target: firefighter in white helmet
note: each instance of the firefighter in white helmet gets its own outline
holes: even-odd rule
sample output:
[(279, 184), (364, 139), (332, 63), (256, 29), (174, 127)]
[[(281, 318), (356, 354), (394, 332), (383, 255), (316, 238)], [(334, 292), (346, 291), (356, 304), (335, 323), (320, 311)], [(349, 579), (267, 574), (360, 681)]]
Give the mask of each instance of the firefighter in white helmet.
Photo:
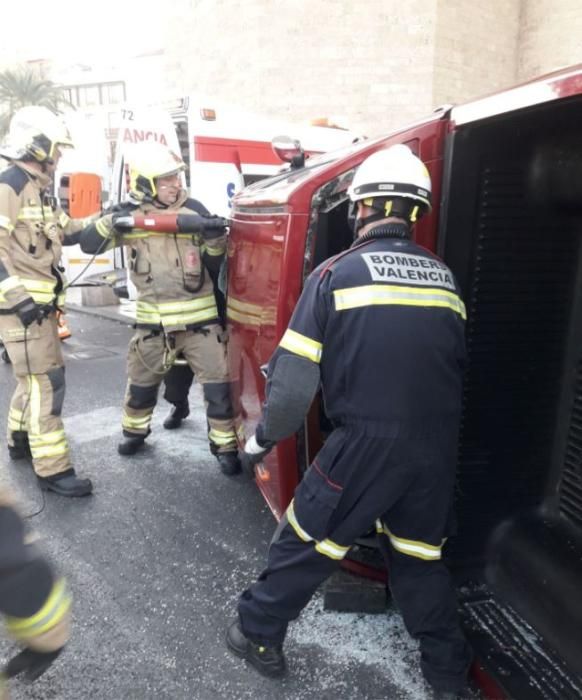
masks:
[(210, 219), (209, 213), (200, 202), (189, 197), (182, 184), (183, 161), (166, 146), (155, 141), (137, 145), (128, 157), (130, 177), (130, 200), (120, 213), (106, 215), (83, 232), (80, 245), (86, 253), (120, 245), (127, 246), (131, 278), (137, 288), (136, 333), (130, 344), (128, 356), (128, 378), (122, 422), (124, 439), (117, 448), (121, 455), (131, 455), (141, 448), (148, 434), (160, 384), (178, 355), (183, 357), (202, 385), (207, 410), (208, 436), (211, 452), (217, 456), (223, 474), (232, 475), (241, 471), (237, 453), (236, 422), (230, 396), (230, 386), (226, 357), (226, 337), (220, 324), (213, 282), (225, 255), (226, 233), (223, 221), (218, 227), (191, 232), (163, 232), (127, 227), (127, 213), (131, 211), (153, 217), (163, 215), (198, 215), (195, 220)]
[(392, 594), (410, 633), (419, 639), (422, 671), (438, 697), (451, 697), (464, 689), (471, 653), (460, 629), (452, 583), (441, 556), (450, 525), (461, 403), (465, 308), (452, 273), (440, 259), (411, 240), (412, 225), (431, 208), (431, 182), (425, 165), (404, 146), (399, 145), (371, 154), (356, 171), (349, 193), (357, 237), (350, 249), (321, 264), (308, 279), (291, 320), (269, 364), (266, 402), (256, 432), (246, 443), (243, 461), (250, 469), (278, 442), (299, 428), (320, 384), (333, 430), (297, 488), (269, 551), (266, 571), (239, 597), (238, 620), (229, 627), (226, 639), (229, 649), (268, 676), (280, 676), (286, 671), (282, 647), (289, 621), (296, 619), (319, 585), (335, 572), (357, 538), (374, 528), (387, 561)]
[(72, 145), (68, 131), (63, 121), (44, 106), (28, 106), (17, 111), (11, 121), (7, 142), (0, 153), (10, 164), (0, 175), (0, 332), (17, 380), (17, 386), (10, 404), (7, 439), (10, 456), (14, 459), (31, 458), (42, 489), (66, 496), (82, 496), (92, 493), (91, 480), (77, 478), (70, 461), (69, 449), (61, 417), (65, 388), (64, 363), (59, 340), (56, 313), (64, 302), (64, 279), (60, 265), (62, 246), (79, 243), (79, 231), (87, 224), (87, 220), (73, 221), (61, 210), (51, 192), (52, 178), (61, 155), (61, 149)]

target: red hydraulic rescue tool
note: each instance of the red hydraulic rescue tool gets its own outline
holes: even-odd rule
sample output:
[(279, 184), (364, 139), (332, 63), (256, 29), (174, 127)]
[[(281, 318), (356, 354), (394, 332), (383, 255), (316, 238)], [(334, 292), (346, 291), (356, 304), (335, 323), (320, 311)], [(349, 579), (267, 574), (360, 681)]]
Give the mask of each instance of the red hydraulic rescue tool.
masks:
[(114, 219), (115, 227), (118, 231), (138, 229), (160, 233), (200, 233), (207, 230), (225, 229), (229, 224), (228, 220), (221, 217), (205, 217), (195, 214), (176, 214), (166, 213), (160, 214), (154, 213), (140, 214), (129, 213), (125, 214), (118, 214)]

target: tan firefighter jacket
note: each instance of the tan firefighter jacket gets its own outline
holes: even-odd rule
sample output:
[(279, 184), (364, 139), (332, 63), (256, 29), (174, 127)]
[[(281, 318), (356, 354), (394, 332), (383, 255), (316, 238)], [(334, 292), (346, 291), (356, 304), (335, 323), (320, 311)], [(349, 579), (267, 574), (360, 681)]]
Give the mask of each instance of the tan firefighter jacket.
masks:
[(14, 161), (0, 175), (0, 314), (13, 313), (31, 297), (40, 305), (54, 303), (61, 305), (64, 301), (63, 287), (65, 282), (60, 265), (62, 245), (73, 245), (79, 242), (80, 232), (93, 217), (81, 220), (72, 220), (58, 205), (55, 198), (51, 197), (49, 189), (50, 177), (38, 172), (24, 162)]
[[(81, 249), (87, 253), (122, 245), (126, 245), (131, 279), (137, 288), (136, 323), (138, 328), (163, 329), (168, 332), (196, 328), (218, 322), (219, 318), (214, 291), (213, 279), (217, 275), (225, 254), (226, 236), (222, 230), (207, 231), (203, 234), (179, 233), (164, 233), (135, 229), (128, 233), (117, 233), (113, 226), (113, 215), (107, 215), (85, 229), (81, 237)], [(169, 207), (160, 208), (152, 203), (143, 203), (132, 210), (136, 213), (155, 213), (163, 216), (164, 212), (188, 214), (196, 213), (205, 216), (210, 215), (203, 205), (182, 192), (175, 204)]]

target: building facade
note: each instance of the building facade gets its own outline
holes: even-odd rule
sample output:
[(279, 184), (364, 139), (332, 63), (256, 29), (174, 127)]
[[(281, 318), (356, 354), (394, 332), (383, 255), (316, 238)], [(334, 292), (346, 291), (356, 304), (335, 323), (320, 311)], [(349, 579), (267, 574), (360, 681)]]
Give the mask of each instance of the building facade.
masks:
[[(47, 76), (64, 85), (82, 110), (109, 109), (109, 128), (115, 129), (115, 113), (122, 98), (132, 103), (157, 102), (189, 94), (224, 103), (250, 111), (294, 121), (328, 116), (344, 123), (357, 132), (373, 136), (423, 116), (441, 104), (462, 102), (582, 60), (582, 3), (578, 0), (491, 0), (479, 3), (463, 0), (363, 0), (356, 3), (346, 0), (199, 0), (174, 0), (171, 13), (162, 13), (153, 25), (146, 11), (148, 30), (156, 29), (147, 42), (148, 50), (129, 55), (127, 45), (121, 60), (114, 55), (116, 40), (99, 46), (99, 66), (68, 62), (65, 55), (39, 62)], [(27, 54), (28, 44), (18, 43), (18, 50), (10, 48), (8, 39), (0, 49), (0, 68), (19, 60), (39, 59)], [(140, 32), (137, 20), (132, 20), (132, 30)], [(103, 46), (112, 46), (110, 54)]]

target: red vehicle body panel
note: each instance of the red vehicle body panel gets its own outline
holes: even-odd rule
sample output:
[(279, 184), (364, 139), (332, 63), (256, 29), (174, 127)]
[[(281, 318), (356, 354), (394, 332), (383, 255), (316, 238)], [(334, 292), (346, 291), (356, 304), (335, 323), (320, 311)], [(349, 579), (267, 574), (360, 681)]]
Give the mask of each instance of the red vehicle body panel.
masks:
[[(440, 113), (418, 125), (384, 139), (363, 143), (351, 157), (338, 161), (333, 170), (325, 168), (293, 192), (283, 205), (271, 198), (250, 198), (243, 192), (234, 205), (228, 255), (229, 260), (228, 314), (231, 338), (230, 360), (232, 374), (239, 378), (240, 396), (246, 435), (252, 434), (260, 416), (260, 408), (264, 399), (264, 379), (259, 368), (269, 360), (285, 330), (301, 292), (307, 230), (313, 195), (319, 187), (337, 173), (345, 172), (357, 167), (371, 152), (395, 143), (407, 143), (427, 164), (433, 183), (433, 212), (419, 224), (416, 239), (423, 246), (435, 251), (439, 208), (444, 136), (447, 128), (447, 122)], [(258, 471), (257, 482), (271, 509), (278, 519), (285, 510), (299, 480), (297, 464), (297, 441), (294, 437), (278, 444)]]
[[(407, 144), (426, 164), (431, 176), (433, 211), (416, 226), (415, 241), (437, 253), (440, 202), (443, 185), (443, 162), (446, 136), (460, 124), (494, 117), (509, 111), (552, 100), (564, 99), (582, 92), (582, 64), (446, 111), (439, 111), (427, 118), (382, 138), (357, 143), (350, 154), (333, 159), (307, 176), (283, 198), (278, 187), (251, 188), (240, 193), (234, 200), (229, 248), (229, 303), (228, 314), (232, 337), (230, 361), (234, 376), (240, 376), (240, 394), (246, 435), (253, 434), (264, 398), (264, 380), (259, 368), (268, 361), (284, 332), (301, 291), (307, 231), (314, 193), (325, 183), (360, 164), (372, 152), (397, 143)], [(299, 479), (296, 437), (280, 443), (267, 458), (256, 480), (274, 515), (279, 518), (288, 505)]]

